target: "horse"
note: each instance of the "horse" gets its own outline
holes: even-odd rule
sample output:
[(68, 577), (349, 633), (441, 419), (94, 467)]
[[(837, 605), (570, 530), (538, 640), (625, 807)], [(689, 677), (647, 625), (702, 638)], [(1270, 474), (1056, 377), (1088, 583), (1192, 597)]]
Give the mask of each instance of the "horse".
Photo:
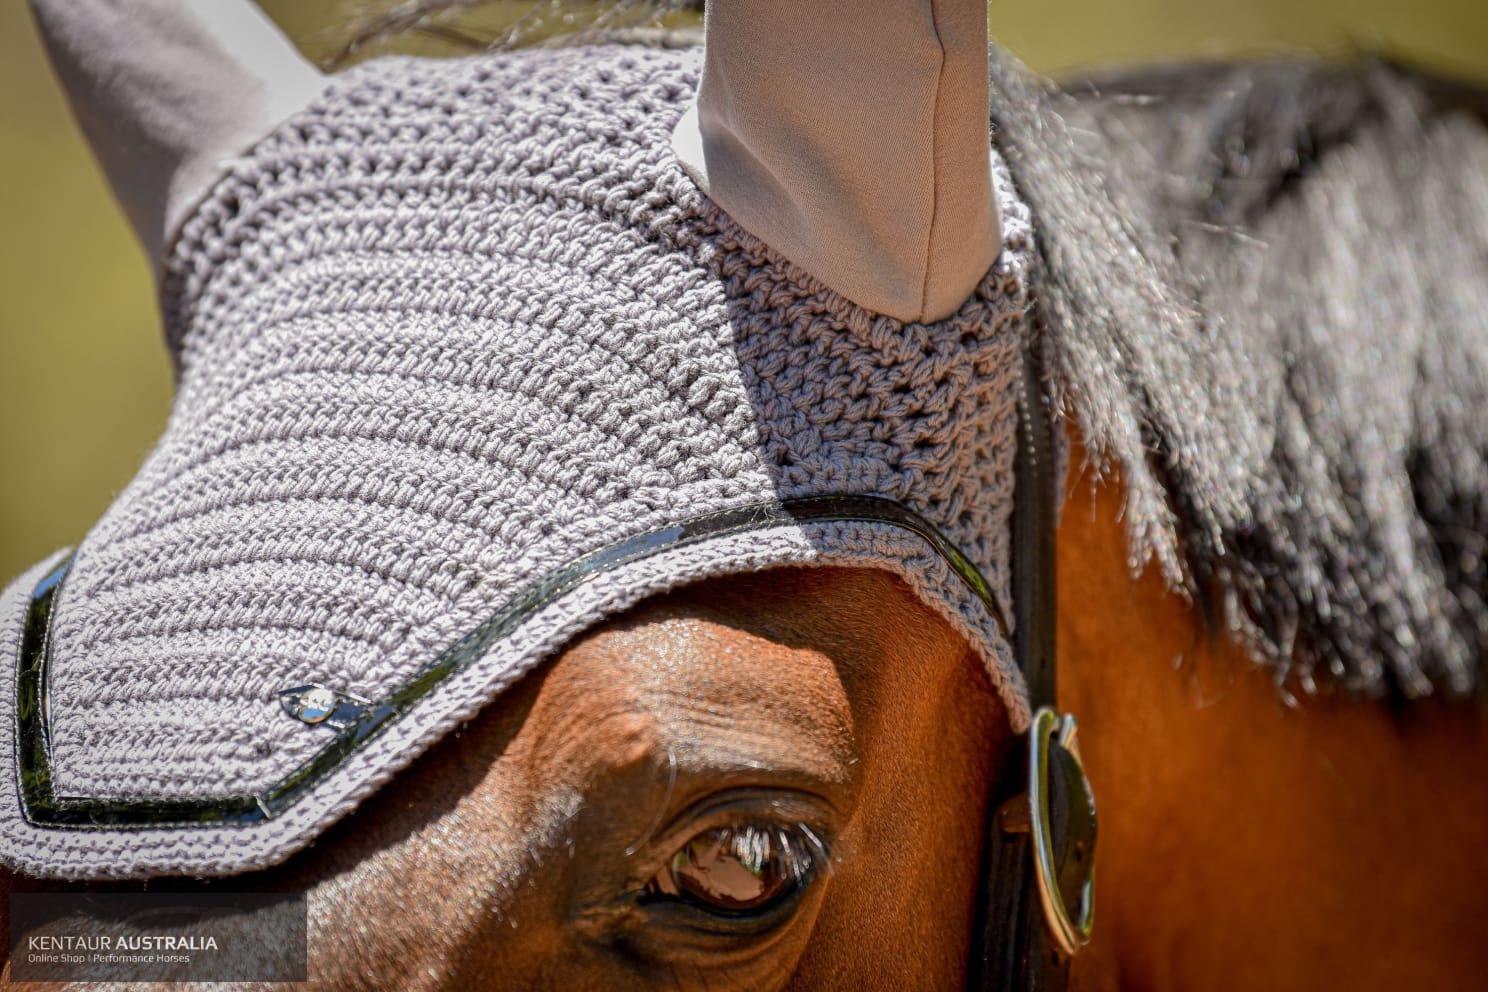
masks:
[[(1485, 579), (1484, 268), (1488, 261), (1488, 97), (1401, 66), (1293, 61), (1166, 67), (1046, 85), (994, 47), (984, 116), (1038, 237), (1027, 305), (1068, 467), (1055, 540), (1058, 706), (1080, 716), (1079, 751), (1100, 801), (1099, 924), (1070, 971), (1075, 989), (1473, 987), (1488, 958), (1476, 931), (1488, 869), (1480, 857), (1488, 795), (1470, 771), (1488, 751), (1481, 694)], [(825, 563), (697, 577), (595, 619), (303, 847), (215, 882), (157, 876), (148, 886), (309, 892), (313, 981), (327, 988), (947, 988), (966, 984), (983, 914), (981, 879), (1000, 784), (1025, 747), (1017, 711), (968, 632), (902, 571)], [(240, 19), (229, 32), (153, 3), (101, 22), (32, 0), (80, 112), (151, 256), (159, 261), (220, 175), (220, 164), (296, 110), (323, 85), (264, 24)], [(911, 265), (900, 241), (851, 266), (831, 219), (882, 211), (834, 198), (849, 182), (802, 201), (825, 245), (773, 230), (752, 182), (731, 188), (727, 163), (704, 156), (695, 178), (769, 245), (788, 244), (848, 300), (892, 286)], [(986, 160), (970, 155), (948, 186), (967, 225), (1018, 222), (982, 213)], [(57, 565), (50, 560), (15, 584), (2, 621), (8, 645), (22, 639), (18, 603)], [(7, 893), (81, 885), (14, 869), (0, 876)], [(960, 72), (983, 45), (972, 26), (942, 53)], [(913, 289), (877, 298), (878, 311), (923, 318)], [(211, 77), (250, 99), (247, 119), (212, 101)], [(99, 66), (143, 73), (147, 86), (98, 88)], [(855, 35), (824, 4), (812, 43)], [(748, 32), (714, 35), (706, 44), (736, 56)], [(859, 153), (846, 161), (866, 173), (893, 166)], [(871, 119), (860, 144), (891, 133)], [(677, 151), (707, 144), (703, 125)], [(30, 858), (7, 837), (6, 862)]]

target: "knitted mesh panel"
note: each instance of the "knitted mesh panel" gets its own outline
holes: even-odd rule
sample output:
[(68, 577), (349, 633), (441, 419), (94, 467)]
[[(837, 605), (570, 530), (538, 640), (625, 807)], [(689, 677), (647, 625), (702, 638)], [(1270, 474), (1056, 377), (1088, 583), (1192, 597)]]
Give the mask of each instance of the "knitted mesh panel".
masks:
[[(670, 133), (696, 83), (696, 54), (593, 47), (440, 61), (389, 58), (347, 71), (318, 101), (245, 155), (189, 221), (169, 260), (162, 308), (180, 383), (168, 430), (137, 476), (81, 545), (54, 618), (49, 701), (54, 782), (60, 795), (137, 798), (222, 796), (267, 790), (327, 744), (329, 730), (289, 719), (276, 699), (280, 690), (314, 681), (373, 700), (385, 696), (542, 575), (611, 542), (700, 514), (771, 500), (837, 493), (877, 494), (904, 503), (940, 527), (984, 573), (1009, 616), (1008, 547), (1019, 367), (1032, 248), (1027, 212), (994, 155), (1005, 251), (960, 312), (932, 325), (908, 325), (858, 309), (742, 231), (696, 190), (671, 156)], [(994, 620), (919, 540), (869, 525), (801, 525), (753, 539), (732, 538), (608, 576), (599, 588), (543, 611), (485, 661), (320, 785), (300, 810), (221, 842), (198, 827), (57, 840), (0, 806), (4, 856), (28, 871), (66, 875), (213, 874), (259, 867), (286, 856), (583, 627), (681, 581), (787, 563), (865, 565), (893, 569), (957, 627), (984, 659), (1020, 730), (1027, 703)]]

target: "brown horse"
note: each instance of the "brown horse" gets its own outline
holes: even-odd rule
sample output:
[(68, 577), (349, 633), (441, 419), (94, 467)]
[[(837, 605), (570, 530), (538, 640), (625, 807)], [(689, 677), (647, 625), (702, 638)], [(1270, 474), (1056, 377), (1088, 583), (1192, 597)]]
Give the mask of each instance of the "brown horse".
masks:
[[(1316, 202), (1356, 204), (1370, 190), (1371, 160), (1404, 133), (1435, 144), (1422, 169), (1486, 163), (1484, 131), (1461, 94), (1402, 73), (1284, 65), (1103, 81), (1074, 100), (1045, 94), (1013, 67), (994, 69), (994, 96), (1024, 101), (997, 121), (1013, 167), (1045, 229), (1046, 295), (1036, 301), (1060, 362), (1071, 463), (1058, 537), (1060, 707), (1080, 715), (1082, 755), (1101, 801), (1100, 914), (1094, 943), (1074, 962), (1074, 986), (1085, 989), (1476, 988), (1488, 965), (1478, 922), (1488, 907), (1488, 788), (1475, 770), (1488, 754), (1488, 728), (1470, 662), (1456, 682), (1417, 636), (1416, 666), (1369, 673), (1370, 636), (1350, 653), (1322, 610), (1294, 607), (1290, 632), (1275, 636), (1273, 616), (1310, 586), (1289, 576), (1246, 586), (1243, 576), (1282, 571), (1253, 525), (1273, 510), (1264, 483), (1307, 480), (1280, 467), (1245, 479), (1236, 520), (1203, 510), (1205, 454), (1185, 450), (1184, 407), (1146, 389), (1135, 448), (1125, 448), (1092, 380), (1073, 381), (1090, 353), (1171, 372), (1159, 341), (1097, 338), (1077, 325), (1121, 319), (1123, 278), (1151, 279), (1163, 307), (1247, 317), (1221, 279), (1254, 285), (1329, 247), (1295, 241), (1257, 250)], [(862, 989), (953, 988), (965, 983), (991, 792), (1016, 750), (1005, 707), (964, 638), (887, 571), (795, 568), (713, 579), (658, 597), (590, 629), (286, 864), (219, 882), (151, 884), (309, 891), (314, 988), (537, 988)], [(1460, 254), (1480, 276), (1488, 257), (1461, 229), (1488, 229), (1488, 200), (1463, 197), (1422, 225), (1459, 210), (1469, 219), (1401, 235)], [(769, 870), (731, 875), (697, 870), (746, 829), (776, 831)], [(1340, 267), (1365, 274), (1376, 228), (1367, 216), (1335, 252)], [(1324, 309), (1353, 283), (1288, 282), (1287, 299)], [(1185, 266), (1134, 275), (1168, 239)], [(1169, 554), (1148, 505), (1156, 485), (1169, 512)], [(0, 872), (6, 893), (67, 886)], [(1118, 258), (1098, 263), (1103, 302), (1082, 282), (1092, 254)], [(1454, 691), (1466, 699), (1400, 701), (1424, 687)], [(1329, 575), (1342, 612), (1356, 572)], [(1217, 398), (1210, 432), (1240, 430)], [(1246, 165), (1205, 174), (1201, 165), (1250, 152)], [(1444, 456), (1467, 462), (1488, 445), (1481, 436)], [(1225, 349), (1212, 337), (1198, 337), (1196, 362)], [(768, 907), (762, 915), (709, 914), (717, 906)], [(1383, 605), (1368, 621), (1400, 640)], [(1100, 162), (1094, 181), (1065, 164)], [(1451, 527), (1423, 495), (1421, 516)], [(1276, 117), (1291, 129), (1279, 137), (1259, 125)], [(1157, 153), (1172, 153), (1165, 170), (1145, 170)], [(1471, 589), (1475, 573), (1454, 576), (1453, 590)], [(1296, 454), (1278, 439), (1267, 460)], [(1360, 442), (1335, 458), (1372, 455)], [(1206, 389), (1201, 365), (1187, 387)]]
[[(959, 638), (893, 579), (871, 571), (811, 571), (712, 581), (663, 598), (594, 630), (289, 864), (223, 886), (310, 892), (312, 976), (318, 988), (958, 988), (968, 959), (986, 800), (1011, 744), (1001, 707)], [(1185, 989), (1475, 987), (1488, 953), (1475, 935), (1487, 871), (1476, 853), (1488, 807), (1471, 767), (1485, 754), (1483, 714), (1472, 706), (1420, 703), (1392, 718), (1374, 704), (1327, 698), (1288, 708), (1267, 676), (1151, 574), (1130, 581), (1117, 482), (1076, 475), (1060, 537), (1060, 654), (1067, 704), (1082, 714), (1082, 749), (1102, 801), (1101, 910), (1094, 944), (1074, 965), (1075, 988)], [(606, 898), (664, 872), (673, 849), (702, 828), (718, 802), (770, 810), (780, 803), (831, 841), (831, 871), (804, 892), (790, 919), (768, 935), (697, 932)], [(8, 892), (57, 887), (6, 874)]]

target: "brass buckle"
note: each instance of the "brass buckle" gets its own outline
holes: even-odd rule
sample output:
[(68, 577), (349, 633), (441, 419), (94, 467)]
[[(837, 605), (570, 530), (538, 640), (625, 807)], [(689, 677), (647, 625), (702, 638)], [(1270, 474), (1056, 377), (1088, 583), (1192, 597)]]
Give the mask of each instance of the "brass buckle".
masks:
[(1077, 917), (1072, 919), (1060, 889), (1054, 858), (1049, 803), (1049, 750), (1051, 740), (1056, 740), (1073, 757), (1083, 776), (1084, 772), (1076, 738), (1077, 726), (1074, 716), (1057, 714), (1051, 707), (1042, 707), (1035, 713), (1030, 731), (1028, 779), (1028, 801), (1030, 816), (1030, 828), (1038, 891), (1049, 933), (1063, 955), (1073, 956), (1090, 941), (1093, 924), (1094, 880), (1093, 866), (1081, 889)]

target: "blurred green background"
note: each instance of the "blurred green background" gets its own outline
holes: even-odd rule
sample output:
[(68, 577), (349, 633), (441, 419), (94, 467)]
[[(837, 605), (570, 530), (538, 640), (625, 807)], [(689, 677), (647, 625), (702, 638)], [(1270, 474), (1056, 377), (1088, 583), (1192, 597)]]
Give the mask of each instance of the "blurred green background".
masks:
[[(0, 583), (57, 547), (76, 542), (135, 471), (164, 424), (170, 403), (170, 370), (160, 339), (151, 275), (76, 130), (39, 47), (25, 3), (0, 2), (0, 484)], [(1241, 0), (1207, 4), (1190, 0), (1038, 0), (996, 0), (991, 15), (994, 37), (1034, 67), (1049, 72), (1102, 63), (1169, 57), (1269, 54), (1307, 49), (1339, 57), (1361, 49), (1390, 53), (1445, 72), (1488, 81), (1488, 0)], [(263, 7), (316, 59), (338, 49), (345, 39), (344, 25), (373, 4), (330, 0), (265, 0)]]

